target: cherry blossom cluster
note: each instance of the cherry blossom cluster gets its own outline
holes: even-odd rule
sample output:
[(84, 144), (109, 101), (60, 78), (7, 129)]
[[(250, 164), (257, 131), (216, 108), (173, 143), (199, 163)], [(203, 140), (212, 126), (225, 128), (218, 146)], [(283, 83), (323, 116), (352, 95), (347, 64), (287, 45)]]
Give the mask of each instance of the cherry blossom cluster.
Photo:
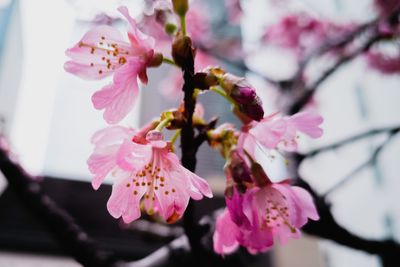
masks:
[[(205, 29), (191, 25), (189, 3), (184, 0), (147, 1), (143, 23), (149, 23), (140, 25), (130, 15), (126, 6), (118, 9), (128, 24), (127, 37), (111, 26), (105, 25), (97, 26), (87, 32), (78, 43), (66, 51), (69, 61), (65, 63), (65, 70), (82, 78), (98, 80), (112, 75), (112, 81), (93, 94), (92, 101), (95, 108), (103, 111), (103, 118), (110, 126), (95, 133), (92, 139), (94, 150), (87, 162), (90, 171), (93, 175), (92, 186), (96, 191), (109, 175), (113, 180), (112, 192), (106, 207), (113, 217), (123, 219), (126, 224), (139, 218), (144, 211), (149, 215), (158, 215), (170, 224), (183, 217), (190, 199), (199, 200), (204, 197), (212, 197), (211, 188), (205, 180), (183, 166), (175, 153), (175, 141), (180, 134), (182, 126), (187, 120), (184, 105), (172, 110), (168, 110), (138, 130), (117, 125), (132, 109), (138, 98), (139, 92), (138, 80), (145, 85), (148, 80), (146, 69), (166, 64), (177, 70), (186, 64), (188, 52), (195, 58), (196, 72), (194, 76), (194, 100), (199, 94), (212, 93), (221, 96), (231, 104), (232, 111), (241, 121), (240, 131), (231, 123), (225, 123), (216, 128), (210, 127), (203, 118), (204, 110), (201, 105), (197, 105), (192, 118), (194, 128), (199, 127), (206, 130), (208, 144), (219, 152), (226, 161), (225, 167), (226, 185), (225, 196), (227, 207), (217, 220), (214, 236), (214, 250), (220, 254), (231, 253), (240, 245), (255, 253), (266, 251), (272, 246), (275, 238), (279, 238), (284, 244), (288, 238), (298, 238), (302, 227), (308, 219), (317, 220), (318, 216), (310, 194), (303, 189), (291, 185), (286, 169), (287, 161), (284, 157), (285, 151), (296, 151), (301, 134), (314, 138), (322, 136), (322, 117), (312, 112), (303, 112), (290, 116), (282, 116), (278, 112), (265, 117), (261, 99), (246, 78), (238, 77), (217, 66), (197, 66), (201, 54), (196, 52), (191, 36), (195, 41), (196, 31)], [(165, 140), (162, 133), (166, 130), (176, 131), (171, 140)], [(277, 168), (283, 169), (280, 181), (271, 179)], [(182, 79), (174, 92), (175, 97), (181, 97), (177, 90), (181, 90)], [(165, 50), (166, 44), (171, 50), (171, 59)]]

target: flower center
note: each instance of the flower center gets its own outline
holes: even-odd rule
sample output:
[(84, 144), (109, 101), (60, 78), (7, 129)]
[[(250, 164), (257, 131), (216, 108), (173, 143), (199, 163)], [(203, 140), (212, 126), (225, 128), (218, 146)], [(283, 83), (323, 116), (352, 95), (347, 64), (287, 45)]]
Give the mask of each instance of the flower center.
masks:
[[(97, 54), (102, 55), (101, 59), (108, 70), (115, 70), (117, 66), (121, 66), (127, 62), (126, 58), (129, 54), (128, 50), (120, 46), (116, 43), (111, 43), (107, 42), (105, 37), (102, 36), (100, 41), (93, 45), (82, 42), (83, 41), (79, 42), (79, 47), (86, 47), (90, 49), (90, 54)], [(104, 70), (100, 68), (98, 71), (99, 75), (103, 74)], [(95, 63), (91, 62), (90, 65), (91, 67), (95, 67)]]
[(281, 203), (268, 199), (267, 202), (268, 203), (265, 212), (264, 220), (262, 225), (271, 228), (277, 227), (281, 227), (282, 225), (286, 225), (290, 230), (293, 234), (297, 231), (296, 228), (289, 223), (289, 213), (288, 208), (285, 202)]

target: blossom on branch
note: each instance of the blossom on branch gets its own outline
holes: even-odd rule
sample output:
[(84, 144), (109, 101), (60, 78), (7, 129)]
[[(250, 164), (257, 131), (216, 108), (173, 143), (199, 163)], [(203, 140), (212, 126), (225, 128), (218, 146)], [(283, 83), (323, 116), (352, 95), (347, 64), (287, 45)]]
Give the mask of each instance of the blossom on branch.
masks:
[(262, 38), (262, 41), (267, 44), (272, 44), (280, 46), (284, 48), (291, 49), (299, 58), (305, 55), (310, 51), (320, 46), (323, 42), (340, 34), (345, 33), (353, 28), (352, 24), (341, 25), (331, 21), (325, 20), (320, 20), (303, 13), (298, 14), (291, 14), (284, 17), (276, 23), (266, 28), (265, 32)]
[(135, 20), (130, 16), (126, 7), (120, 7), (119, 10), (129, 23), (128, 37), (129, 41), (125, 41), (121, 33), (112, 27), (106, 25), (98, 26), (87, 32), (79, 42), (72, 48), (67, 50), (65, 54), (72, 59), (66, 62), (64, 66), (65, 70), (80, 77), (87, 79), (100, 79), (113, 74), (113, 81), (94, 94), (92, 100), (95, 108), (100, 110), (104, 109), (104, 119), (111, 124), (115, 124), (125, 117), (133, 107), (138, 97), (139, 90), (137, 81), (138, 77), (145, 85), (148, 80), (146, 72), (147, 67), (161, 63), (160, 55), (154, 53), (155, 40), (151, 37), (144, 34), (138, 29)]
[(213, 237), (214, 243), (214, 251), (220, 254), (228, 254), (234, 252), (239, 245), (244, 246), (250, 253), (254, 254), (266, 251), (272, 247), (274, 243), (274, 238), (278, 238), (282, 244), (286, 244), (289, 238), (299, 238), (301, 234), (300, 229), (310, 219), (318, 221), (319, 217), (310, 194), (302, 188), (283, 183), (274, 184), (269, 182), (265, 186), (261, 187), (256, 186), (248, 190), (242, 195), (236, 192), (232, 199), (227, 201), (228, 208), (217, 218), (216, 229)]
[(94, 135), (92, 142), (96, 145), (95, 150), (88, 161), (90, 171), (94, 174), (93, 186), (96, 190), (108, 174), (112, 174), (114, 181), (112, 193), (107, 204), (108, 210), (113, 217), (117, 218), (122, 217), (124, 222), (128, 223), (139, 218), (141, 202), (143, 202), (144, 208), (148, 214), (159, 213), (167, 222), (172, 223), (181, 218), (188, 204), (190, 198), (201, 200), (203, 196), (212, 197), (211, 189), (206, 181), (183, 167), (175, 154), (171, 152), (171, 146), (168, 142), (164, 141), (161, 133), (153, 130), (149, 131), (143, 136), (146, 131), (137, 132), (124, 127), (114, 126), (100, 131)]
[(254, 150), (258, 144), (267, 149), (271, 149), (280, 148), (287, 151), (295, 151), (298, 145), (297, 142), (299, 132), (307, 135), (313, 138), (318, 138), (323, 135), (323, 130), (318, 126), (323, 122), (323, 118), (316, 114), (309, 112), (302, 112), (289, 116), (280, 117), (277, 113), (269, 115), (259, 122), (252, 122), (249, 124), (242, 127), (242, 131), (238, 142), (240, 147), (245, 149), (252, 155), (254, 155)]

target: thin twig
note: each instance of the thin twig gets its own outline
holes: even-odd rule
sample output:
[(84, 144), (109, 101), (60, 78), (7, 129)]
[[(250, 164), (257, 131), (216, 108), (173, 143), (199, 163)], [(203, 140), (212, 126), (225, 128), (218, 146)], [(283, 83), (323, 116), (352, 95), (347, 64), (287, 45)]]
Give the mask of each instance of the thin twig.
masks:
[[(371, 46), (377, 42), (387, 38), (387, 33), (382, 33), (379, 29), (379, 23), (384, 22), (379, 18), (367, 24), (365, 30), (359, 32), (364, 32), (368, 29), (371, 33), (371, 35), (368, 39), (363, 45), (349, 53), (342, 55), (332, 66), (322, 73), (320, 77), (315, 80), (312, 84), (305, 87), (301, 90), (301, 94), (288, 108), (288, 113), (293, 114), (301, 110), (310, 100), (323, 82), (334, 73), (343, 65), (353, 59), (360, 55), (369, 50)], [(387, 17), (386, 21), (389, 22), (399, 15), (400, 11), (399, 9), (393, 11), (391, 15)], [(292, 79), (296, 79), (296, 75), (295, 77)], [(357, 36), (359, 35), (355, 35), (354, 38)]]
[(288, 111), (289, 114), (294, 114), (298, 112), (308, 103), (315, 93), (320, 87), (319, 86), (325, 81), (342, 66), (358, 56), (369, 50), (370, 46), (386, 37), (382, 34), (378, 34), (373, 36), (362, 46), (350, 53), (344, 55), (339, 59), (330, 67), (326, 71), (322, 73), (322, 75), (311, 84), (304, 89), (302, 94), (296, 99), (293, 104), (289, 106)]
[(400, 128), (396, 128), (396, 129), (390, 131), (389, 135), (386, 140), (376, 147), (369, 158), (358, 166), (347, 175), (338, 182), (323, 194), (322, 197), (325, 197), (344, 185), (357, 174), (368, 166), (375, 165), (377, 161), (379, 155), (387, 145), (388, 145), (395, 135), (399, 133), (400, 129)]
[(392, 127), (389, 127), (373, 129), (346, 138), (332, 144), (315, 149), (308, 152), (302, 155), (308, 158), (313, 157), (323, 152), (336, 149), (343, 146), (350, 144), (359, 140), (380, 134), (385, 133), (389, 133), (394, 131), (396, 132), (400, 130), (400, 126), (396, 126)]

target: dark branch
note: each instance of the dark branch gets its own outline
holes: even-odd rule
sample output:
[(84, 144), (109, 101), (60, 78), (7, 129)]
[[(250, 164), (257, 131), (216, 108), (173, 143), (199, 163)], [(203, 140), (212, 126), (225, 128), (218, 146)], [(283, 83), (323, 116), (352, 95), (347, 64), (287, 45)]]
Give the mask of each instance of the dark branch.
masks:
[(312, 150), (303, 155), (303, 156), (307, 158), (315, 156), (323, 152), (336, 149), (343, 146), (350, 144), (359, 140), (373, 136), (384, 133), (389, 133), (389, 134), (398, 132), (400, 130), (400, 126), (396, 126), (392, 127), (389, 127), (374, 129), (349, 137), (329, 145), (318, 148), (314, 150)]
[(8, 182), (9, 186), (13, 189), (21, 203), (27, 207), (34, 215), (46, 225), (48, 229), (63, 248), (73, 257), (84, 266), (97, 266), (102, 267), (119, 266), (117, 260), (112, 253), (98, 249), (95, 243), (81, 227), (77, 224), (72, 216), (59, 206), (47, 195), (43, 192), (41, 183), (36, 180), (25, 172), (21, 166), (14, 162), (9, 158), (8, 153), (3, 147), (0, 147), (0, 170), (4, 175)]
[(364, 162), (358, 166), (352, 171), (333, 186), (327, 191), (323, 194), (323, 198), (337, 189), (341, 187), (345, 184), (351, 179), (356, 176), (356, 174), (363, 170), (364, 169), (369, 166), (375, 165), (377, 161), (379, 154), (382, 152), (386, 145), (388, 145), (394, 136), (399, 133), (400, 129), (400, 128), (396, 128), (396, 129), (390, 131), (389, 135), (386, 140), (376, 147), (369, 158)]
[(323, 55), (327, 53), (335, 50), (342, 49), (352, 42), (362, 34), (372, 28), (376, 27), (377, 23), (379, 23), (379, 18), (374, 20), (360, 25), (356, 28), (351, 31), (339, 35), (332, 38), (329, 38), (325, 41), (317, 48), (313, 51), (312, 51), (307, 55), (299, 62), (299, 66), (298, 70), (290, 82), (292, 84), (298, 84), (301, 80), (304, 74), (304, 72), (309, 63), (315, 58)]
[(337, 223), (331, 211), (330, 205), (326, 202), (324, 198), (319, 196), (308, 183), (299, 178), (297, 184), (307, 190), (313, 195), (320, 217), (320, 221), (310, 221), (307, 225), (303, 227), (303, 230), (309, 234), (334, 241), (339, 244), (355, 249), (379, 256), (384, 264), (385, 267), (397, 266), (398, 260), (398, 256), (400, 253), (400, 245), (396, 242), (392, 240), (372, 240), (357, 236), (344, 228)]
[[(185, 122), (182, 128), (181, 139), (182, 165), (189, 170), (194, 172), (196, 167), (196, 153), (198, 149), (194, 144), (195, 143), (193, 123), (193, 117), (196, 101), (193, 95), (195, 88), (194, 73), (194, 50), (191, 45), (193, 45), (189, 37), (185, 37), (190, 40), (185, 43), (186, 47), (181, 51), (187, 51), (184, 54), (185, 58), (182, 63), (181, 67), (183, 74), (184, 84), (182, 89), (184, 93), (184, 112)], [(183, 217), (183, 226), (185, 233), (188, 238), (192, 254), (196, 260), (195, 262), (198, 266), (202, 266), (202, 256), (204, 249), (201, 244), (201, 239), (204, 233), (204, 232), (200, 225), (196, 222), (195, 215), (194, 205), (192, 201), (190, 201)]]
[[(377, 42), (382, 40), (388, 37), (387, 34), (379, 30), (379, 24), (384, 21), (380, 18), (379, 18), (371, 22), (361, 26), (359, 30), (360, 31), (356, 30), (354, 35), (350, 34), (348, 39), (344, 38), (344, 41), (340, 42), (336, 44), (342, 46), (348, 44), (352, 41), (358, 36), (362, 33), (366, 33), (368, 29), (370, 35), (363, 45), (349, 53), (345, 53), (329, 68), (318, 78), (311, 85), (307, 86), (302, 89), (302, 93), (292, 105), (288, 109), (288, 114), (293, 114), (301, 110), (309, 101), (315, 93), (321, 84), (336, 71), (340, 67), (351, 60), (355, 58), (361, 54), (369, 50), (371, 46)], [(390, 23), (398, 17), (400, 13), (400, 9), (395, 9), (397, 10), (393, 10), (392, 14), (385, 19), (385, 21)], [(300, 74), (296, 74), (292, 81), (292, 85), (296, 85), (296, 79), (301, 81), (303, 74), (303, 69), (306, 67), (300, 67), (301, 72)], [(332, 47), (328, 47), (325, 49), (323, 49), (324, 53), (330, 51), (334, 48), (338, 48), (338, 46), (333, 45)]]
[(211, 49), (204, 45), (198, 44), (197, 47), (199, 49), (203, 52), (216, 59), (221, 63), (226, 65), (228, 66), (232, 66), (242, 73), (251, 73), (263, 79), (267, 82), (275, 86), (280, 86), (279, 81), (275, 81), (275, 80), (258, 71), (248, 67), (244, 61), (242, 60), (231, 60), (228, 58), (223, 56), (223, 55), (216, 53)]
[(289, 114), (293, 114), (298, 112), (307, 104), (318, 89), (321, 84), (334, 73), (342, 66), (363, 53), (369, 50), (370, 46), (386, 37), (382, 34), (378, 34), (374, 35), (362, 46), (350, 53), (345, 54), (341, 57), (329, 68), (324, 72), (322, 74), (318, 79), (310, 85), (305, 88), (303, 92), (289, 108), (288, 107)]

